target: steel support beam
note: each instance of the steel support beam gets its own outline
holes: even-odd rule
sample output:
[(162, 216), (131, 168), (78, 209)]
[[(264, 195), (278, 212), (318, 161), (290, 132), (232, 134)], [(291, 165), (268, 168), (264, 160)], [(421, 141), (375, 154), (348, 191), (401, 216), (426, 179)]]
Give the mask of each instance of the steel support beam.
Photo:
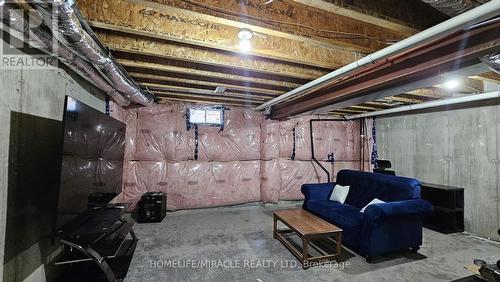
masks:
[(273, 108), (272, 114), (273, 118), (282, 118), (327, 106), (340, 101), (344, 101), (388, 88), (394, 85), (410, 83), (438, 76), (451, 71), (477, 64), (477, 58), (500, 49), (500, 33), (498, 33), (500, 21), (489, 25), (482, 26), (471, 30), (459, 32), (451, 36), (433, 41), (425, 45), (392, 57), (379, 64), (375, 64), (359, 71), (344, 79), (332, 83), (318, 90), (307, 93), (299, 98), (279, 105)]

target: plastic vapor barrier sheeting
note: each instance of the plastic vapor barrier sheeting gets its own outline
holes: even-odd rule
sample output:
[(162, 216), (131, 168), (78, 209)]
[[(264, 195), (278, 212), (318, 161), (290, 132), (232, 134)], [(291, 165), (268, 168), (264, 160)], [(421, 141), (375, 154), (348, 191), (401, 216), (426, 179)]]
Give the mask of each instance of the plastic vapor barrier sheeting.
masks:
[(187, 162), (168, 163), (168, 175), (173, 176), (168, 179), (167, 194), (167, 203), (170, 210), (207, 207), (237, 204), (251, 202), (260, 201), (260, 161), (207, 162), (199, 162), (187, 161)]
[(263, 161), (261, 163), (261, 176), (260, 180), (261, 190), (261, 198), (262, 202), (267, 203), (277, 203), (279, 199), (279, 195), (281, 188), (281, 176), (280, 163), (278, 158), (273, 160)]
[[(296, 161), (284, 159), (279, 160), (280, 165), (281, 183), (281, 187), (279, 193), (279, 200), (295, 200), (304, 198), (300, 190), (302, 184), (307, 183), (323, 183), (327, 182), (327, 175), (317, 164), (311, 161)], [(330, 163), (322, 162), (323, 167), (332, 172), (332, 167)]]
[[(131, 203), (133, 208), (143, 193), (150, 191), (161, 191), (167, 193), (167, 208), (171, 210), (210, 207), (229, 205), (260, 201), (268, 203), (276, 203), (280, 200), (296, 200), (304, 198), (299, 189), (303, 183), (318, 183), (327, 181), (327, 174), (312, 160), (309, 121), (319, 116), (298, 117), (283, 121), (265, 119), (262, 113), (244, 108), (234, 107), (224, 110), (224, 128), (199, 125), (197, 135), (193, 126), (188, 129), (186, 121), (186, 114), (189, 108), (202, 109), (208, 106), (179, 103), (156, 104), (149, 107), (125, 109), (113, 103), (111, 107), (111, 115), (127, 124), (125, 160), (123, 180), (123, 191), (116, 200)], [(363, 124), (365, 130), (370, 130), (363, 136), (364, 144), (363, 148), (359, 121), (320, 121), (313, 124), (313, 139), (315, 147), (315, 156), (330, 173), (333, 182), (339, 169), (361, 169), (361, 156), (365, 162), (364, 170), (370, 170), (369, 159), (371, 152), (370, 136), (372, 120)], [(326, 161), (333, 152), (335, 160), (334, 164)]]

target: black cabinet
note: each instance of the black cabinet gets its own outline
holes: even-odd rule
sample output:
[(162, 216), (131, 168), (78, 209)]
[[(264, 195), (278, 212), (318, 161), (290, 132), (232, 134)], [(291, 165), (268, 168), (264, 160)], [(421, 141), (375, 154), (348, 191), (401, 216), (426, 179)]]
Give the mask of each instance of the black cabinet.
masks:
[(424, 226), (442, 233), (446, 234), (464, 231), (464, 188), (421, 182), (421, 198), (428, 201), (433, 205), (434, 209), (433, 212), (424, 218)]

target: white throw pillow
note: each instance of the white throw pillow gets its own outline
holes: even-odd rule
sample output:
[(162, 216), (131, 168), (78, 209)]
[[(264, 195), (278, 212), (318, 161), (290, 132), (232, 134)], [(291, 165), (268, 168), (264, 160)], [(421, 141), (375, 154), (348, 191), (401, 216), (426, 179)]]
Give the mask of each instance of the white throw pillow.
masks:
[(371, 201), (364, 207), (359, 211), (362, 213), (364, 213), (365, 210), (369, 205), (381, 203), (385, 203), (385, 201), (380, 200), (377, 198), (376, 198)]
[(342, 205), (345, 201), (347, 197), (350, 187), (351, 186), (343, 186), (336, 184), (331, 194), (330, 199), (331, 201), (335, 201), (341, 203)]

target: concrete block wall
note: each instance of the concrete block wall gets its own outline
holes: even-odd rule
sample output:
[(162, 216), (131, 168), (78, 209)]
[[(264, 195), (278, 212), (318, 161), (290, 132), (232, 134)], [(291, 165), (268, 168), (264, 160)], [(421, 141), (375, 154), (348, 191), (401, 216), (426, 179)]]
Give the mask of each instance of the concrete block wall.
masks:
[(59, 68), (49, 70), (43, 69), (36, 70), (27, 68), (9, 69), (1, 68), (0, 73), (0, 118), (2, 125), (0, 129), (0, 278), (4, 281), (45, 281), (46, 271), (43, 264), (45, 258), (37, 243), (17, 257), (8, 261), (4, 261), (6, 225), (8, 186), (8, 176), (10, 124), (11, 111), (18, 112), (55, 120), (62, 121), (65, 94), (73, 97), (101, 111), (105, 112), (105, 104), (104, 95), (94, 88), (83, 81), (77, 76)]
[(403, 176), (413, 177), (426, 182), (463, 187), (465, 191), (465, 230), (482, 236), (500, 240), (497, 231), (500, 227), (500, 146), (498, 141), (500, 134), (500, 100), (496, 99), (485, 102), (439, 109), (432, 111), (422, 112), (396, 116), (380, 117), (376, 118), (377, 140), (379, 158), (390, 160), (396, 173)]

